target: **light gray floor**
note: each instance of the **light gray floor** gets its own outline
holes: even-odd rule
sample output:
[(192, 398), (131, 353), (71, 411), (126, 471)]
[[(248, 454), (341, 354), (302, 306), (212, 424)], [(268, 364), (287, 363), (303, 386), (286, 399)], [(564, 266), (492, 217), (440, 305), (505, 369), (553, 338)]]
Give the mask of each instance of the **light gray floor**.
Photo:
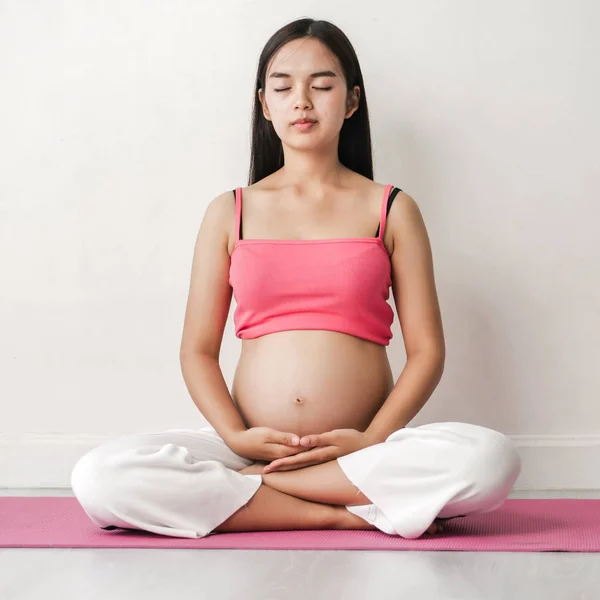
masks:
[[(596, 600), (600, 597), (600, 553), (499, 553), (379, 551), (299, 551), (112, 549), (0, 549), (0, 600), (138, 600), (191, 599), (230, 600), (386, 600), (391, 599), (428, 600)], [(512, 492), (509, 498), (600, 498), (600, 490), (556, 492)], [(0, 490), (0, 495), (72, 495), (71, 490)]]

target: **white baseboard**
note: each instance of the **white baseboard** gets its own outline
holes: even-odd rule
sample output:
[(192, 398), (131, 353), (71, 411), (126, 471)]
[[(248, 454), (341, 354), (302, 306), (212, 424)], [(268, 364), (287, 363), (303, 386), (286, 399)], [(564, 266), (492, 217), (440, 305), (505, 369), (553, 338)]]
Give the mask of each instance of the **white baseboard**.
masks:
[[(600, 435), (533, 435), (519, 434), (508, 436), (514, 440), (522, 459), (522, 472), (515, 485), (514, 490), (600, 490)], [(70, 474), (79, 457), (93, 448), (115, 437), (80, 434), (6, 434), (0, 434), (0, 488), (70, 488)]]
[(600, 490), (600, 435), (536, 434), (516, 434), (509, 436), (515, 443), (522, 459), (522, 472), (515, 485), (515, 490)]

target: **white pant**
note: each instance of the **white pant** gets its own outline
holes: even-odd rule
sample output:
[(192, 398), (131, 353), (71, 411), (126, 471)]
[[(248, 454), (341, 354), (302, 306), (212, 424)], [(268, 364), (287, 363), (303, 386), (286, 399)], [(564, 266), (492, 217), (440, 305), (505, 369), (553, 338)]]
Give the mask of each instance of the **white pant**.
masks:
[[(107, 529), (120, 528), (139, 529), (174, 537), (197, 538), (206, 536), (250, 500), (262, 483), (261, 474), (244, 475), (237, 472), (256, 461), (235, 454), (211, 426), (195, 430), (180, 429), (129, 435), (101, 444), (81, 457), (72, 471), (71, 484), (74, 493), (89, 518), (99, 527)], [(500, 432), (476, 425), (458, 422), (443, 422), (403, 428), (391, 434), (385, 441), (338, 458), (337, 462), (347, 477), (373, 504), (345, 507), (386, 533), (416, 539), (425, 532), (436, 517), (447, 518), (491, 511), (503, 504), (520, 473), (521, 461), (513, 442)]]

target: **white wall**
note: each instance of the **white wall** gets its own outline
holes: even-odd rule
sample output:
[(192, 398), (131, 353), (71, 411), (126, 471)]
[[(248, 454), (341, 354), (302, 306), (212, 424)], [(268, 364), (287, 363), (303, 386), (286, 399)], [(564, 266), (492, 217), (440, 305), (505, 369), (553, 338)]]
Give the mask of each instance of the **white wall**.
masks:
[[(447, 343), (447, 367), (440, 385), (413, 425), (436, 420), (470, 421), (498, 429), (517, 439), (526, 463), (517, 487), (600, 487), (599, 378), (600, 316), (599, 254), (600, 124), (599, 5), (592, 0), (369, 2), (369, 6), (338, 1), (304, 3), (301, 8), (275, 1), (181, 2), (129, 0), (119, 2), (4, 0), (0, 6), (0, 338), (0, 486), (67, 486), (71, 465), (86, 449), (107, 438), (131, 432), (205, 425), (181, 379), (178, 354), (195, 237), (207, 203), (217, 194), (247, 183), (253, 81), (259, 54), (269, 35), (287, 22), (305, 16), (330, 20), (346, 32), (358, 53), (371, 115), (376, 181), (399, 186), (419, 202), (431, 238)], [(222, 351), (222, 369), (230, 385), (240, 349), (229, 318)], [(396, 377), (405, 363), (401, 333), (396, 317), (389, 353)]]

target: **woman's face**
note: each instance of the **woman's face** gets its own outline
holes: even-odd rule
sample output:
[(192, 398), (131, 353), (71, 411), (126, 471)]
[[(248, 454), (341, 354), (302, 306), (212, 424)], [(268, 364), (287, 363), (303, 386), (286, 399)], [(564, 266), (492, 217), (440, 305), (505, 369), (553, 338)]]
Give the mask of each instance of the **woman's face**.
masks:
[[(267, 68), (265, 86), (258, 91), (265, 118), (272, 121), (275, 131), (284, 144), (293, 147), (313, 147), (325, 145), (338, 136), (345, 119), (350, 117), (357, 110), (360, 91), (359, 86), (355, 86), (352, 93), (348, 95), (344, 76), (335, 57), (325, 45), (315, 38), (304, 38), (291, 41), (285, 45), (275, 54)], [(318, 121), (308, 130), (299, 129), (292, 124), (294, 120), (305, 117)], [(330, 72), (314, 77), (313, 73)]]

